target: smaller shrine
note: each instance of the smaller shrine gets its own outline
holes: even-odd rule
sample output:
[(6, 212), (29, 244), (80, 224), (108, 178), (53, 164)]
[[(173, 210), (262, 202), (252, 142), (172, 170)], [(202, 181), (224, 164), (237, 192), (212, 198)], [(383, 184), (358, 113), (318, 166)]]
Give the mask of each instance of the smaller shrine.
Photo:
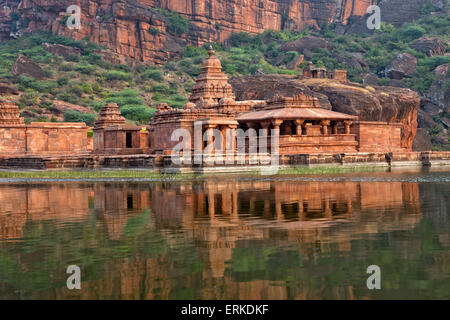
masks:
[(307, 66), (303, 69), (303, 77), (305, 78), (320, 79), (333, 79), (338, 81), (345, 82), (347, 81), (347, 72), (346, 70), (338, 69), (335, 70), (330, 72), (325, 68), (320, 68), (313, 65), (312, 62), (308, 62)]
[(97, 120), (94, 125), (93, 131), (94, 143), (94, 153), (119, 154), (142, 154), (148, 147), (148, 132), (146, 127), (126, 124), (126, 119), (121, 115), (118, 104), (113, 103), (107, 103), (102, 109)]

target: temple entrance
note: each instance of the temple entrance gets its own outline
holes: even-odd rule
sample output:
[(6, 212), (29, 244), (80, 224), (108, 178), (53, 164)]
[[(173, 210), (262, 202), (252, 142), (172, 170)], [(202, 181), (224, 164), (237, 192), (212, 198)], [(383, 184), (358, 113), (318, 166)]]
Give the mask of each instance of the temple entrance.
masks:
[(132, 133), (130, 132), (126, 132), (126, 148), (132, 148)]

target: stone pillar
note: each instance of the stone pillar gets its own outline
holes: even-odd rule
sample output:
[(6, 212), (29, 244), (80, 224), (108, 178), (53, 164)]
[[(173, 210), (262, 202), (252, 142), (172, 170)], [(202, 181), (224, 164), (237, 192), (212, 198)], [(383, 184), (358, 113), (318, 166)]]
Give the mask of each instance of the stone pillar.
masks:
[(220, 132), (221, 130), (221, 138), (222, 138), (221, 142), (221, 146), (222, 154), (225, 154), (226, 150), (226, 145), (227, 141), (226, 134), (226, 129), (228, 129), (224, 126), (225, 127), (221, 127)]
[(328, 127), (330, 124), (330, 120), (323, 120), (320, 122), (322, 126), (322, 131), (323, 135), (328, 135)]
[(296, 126), (296, 134), (300, 136), (302, 135), (302, 127), (305, 121), (306, 120), (295, 120)]
[(350, 126), (352, 123), (353, 122), (349, 120), (345, 120), (347, 121), (344, 121), (345, 129), (345, 134), (350, 134)]
[(142, 130), (140, 131), (139, 132), (139, 148), (143, 149), (147, 149), (149, 146), (148, 140), (149, 132), (146, 130)]
[(229, 125), (229, 127), (231, 134), (230, 133), (229, 142), (227, 139), (227, 143), (230, 145), (230, 150), (236, 151), (236, 145), (237, 147), (236, 138), (236, 130), (238, 126), (236, 125)]
[(334, 122), (332, 126), (332, 134), (336, 135), (338, 131), (338, 123), (336, 122)]
[(210, 146), (212, 147), (211, 152), (212, 155), (214, 153), (214, 149), (213, 138), (214, 138), (213, 129), (216, 128), (216, 125), (209, 124), (206, 128), (207, 142), (207, 147)]
[[(259, 139), (262, 139), (260, 138), (265, 137), (266, 141), (265, 142), (265, 147), (266, 145), (265, 151), (266, 153), (270, 153), (270, 144), (269, 133), (270, 135), (269, 129), (271, 122), (269, 121), (265, 121), (260, 123), (262, 127), (262, 135), (260, 135)], [(261, 149), (261, 142), (260, 140), (258, 145), (260, 149)], [(263, 150), (259, 150), (260, 153), (262, 153), (262, 151)]]
[(274, 130), (278, 130), (279, 133), (280, 127), (280, 126), (283, 122), (283, 120), (273, 120), (272, 123), (273, 127), (274, 125)]

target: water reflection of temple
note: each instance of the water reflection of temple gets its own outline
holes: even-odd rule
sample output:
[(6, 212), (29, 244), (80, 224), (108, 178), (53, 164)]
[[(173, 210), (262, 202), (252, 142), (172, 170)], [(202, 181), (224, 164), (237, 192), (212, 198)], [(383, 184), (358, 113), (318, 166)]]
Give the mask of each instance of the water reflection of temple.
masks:
[(62, 220), (69, 222), (87, 218), (89, 211), (89, 201), (93, 196), (93, 191), (84, 184), (8, 184), (10, 185), (0, 184), (0, 240), (7, 239), (16, 239), (23, 236), (23, 227), (27, 219), (34, 221), (40, 221), (53, 219)]
[[(24, 226), (28, 219), (36, 223), (52, 219), (64, 222), (84, 221), (95, 215), (97, 227), (104, 231), (108, 240), (121, 240), (124, 235), (124, 227), (131, 218), (139, 217), (145, 209), (151, 211), (151, 218), (146, 228), (159, 232), (169, 247), (175, 248), (180, 237), (187, 243), (191, 243), (202, 263), (201, 269), (174, 280), (174, 273), (184, 272), (168, 252), (148, 257), (139, 256), (112, 261), (104, 278), (88, 283), (82, 293), (83, 298), (115, 297), (118, 290), (121, 297), (137, 299), (172, 298), (174, 286), (194, 287), (200, 284), (210, 289), (201, 291), (201, 299), (283, 299), (292, 294), (295, 298), (313, 297), (317, 294), (303, 289), (288, 293), (284, 287), (266, 279), (251, 279), (244, 281), (236, 281), (237, 274), (230, 269), (230, 263), (234, 258), (236, 248), (251, 248), (256, 244), (279, 248), (295, 244), (297, 249), (302, 255), (314, 258), (315, 253), (328, 251), (330, 244), (337, 245), (340, 251), (350, 251), (352, 241), (365, 235), (397, 230), (410, 230), (418, 224), (422, 217), (419, 202), (419, 186), (415, 183), (391, 182), (333, 182), (274, 180), (245, 180), (225, 179), (220, 181), (210, 180), (170, 183), (125, 183), (67, 184), (58, 183), (41, 185), (26, 184), (0, 185), (0, 236), (2, 240), (24, 237)], [(57, 297), (67, 296), (65, 289), (61, 288), (52, 293)], [(154, 287), (163, 288), (155, 292)]]

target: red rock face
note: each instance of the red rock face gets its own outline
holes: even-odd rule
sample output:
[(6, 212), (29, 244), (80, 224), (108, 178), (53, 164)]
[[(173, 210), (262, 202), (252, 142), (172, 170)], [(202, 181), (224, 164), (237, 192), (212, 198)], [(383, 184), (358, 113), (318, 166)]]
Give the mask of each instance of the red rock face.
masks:
[[(229, 38), (232, 33), (240, 32), (261, 33), (265, 30), (292, 30), (299, 31), (309, 26), (318, 28), (325, 23), (336, 22), (347, 23), (351, 16), (363, 16), (368, 8), (375, 0), (206, 0), (97, 0), (79, 0), (75, 2), (81, 7), (81, 30), (70, 30), (62, 21), (68, 7), (73, 4), (74, 0), (23, 0), (19, 2), (8, 0), (0, 0), (0, 41), (6, 40), (9, 36), (11, 23), (10, 12), (17, 12), (31, 22), (26, 31), (35, 32), (45, 30), (79, 39), (89, 36), (91, 40), (113, 49), (119, 56), (122, 62), (128, 61), (137, 61), (161, 63), (172, 57), (180, 54), (186, 44), (200, 45), (206, 42), (221, 42)], [(173, 34), (166, 19), (153, 8), (160, 8), (176, 11), (191, 22), (189, 31), (182, 35)]]

